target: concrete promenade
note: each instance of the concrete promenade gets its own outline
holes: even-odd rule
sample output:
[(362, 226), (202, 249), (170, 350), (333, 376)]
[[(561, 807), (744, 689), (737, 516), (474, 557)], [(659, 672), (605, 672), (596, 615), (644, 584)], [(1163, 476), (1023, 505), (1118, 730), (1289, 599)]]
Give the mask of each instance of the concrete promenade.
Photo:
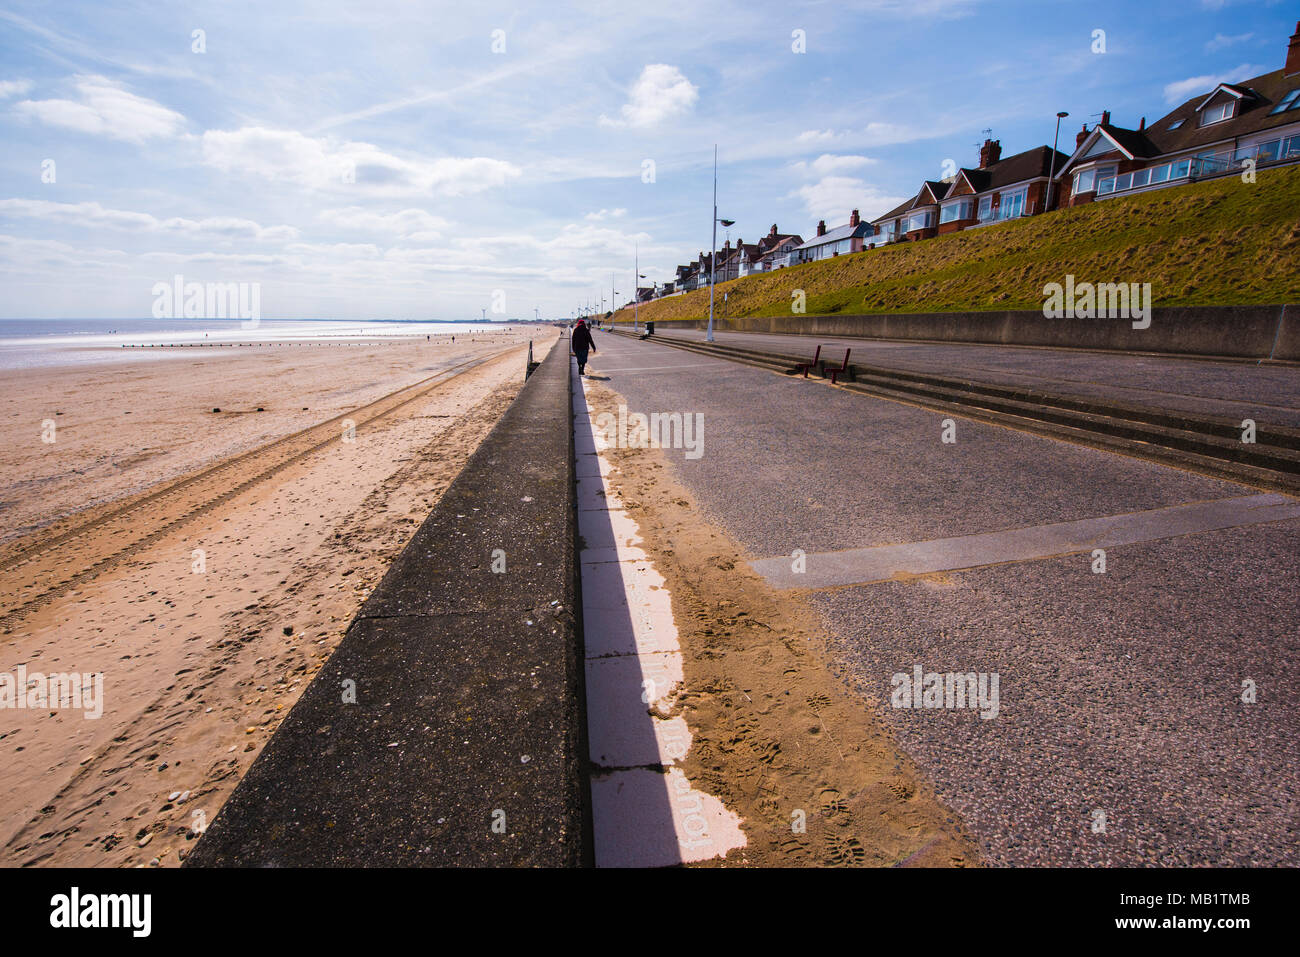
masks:
[[(833, 640), (833, 669), (878, 708), (893, 733), (974, 831), (989, 862), (1010, 865), (1300, 865), (1300, 676), (1294, 627), (1300, 607), (1300, 527), (1296, 499), (1134, 458), (956, 416), (954, 442), (944, 442), (943, 414), (645, 341), (597, 332), (598, 353), (589, 371), (623, 396), (631, 413), (703, 413), (705, 444), (699, 459), (669, 448), (664, 454), (711, 521), (731, 532), (778, 587), (791, 586), (790, 561), (797, 549), (806, 555), (807, 577), (798, 588), (817, 608)], [(973, 376), (963, 361), (1005, 374), (1105, 388), (1112, 382), (1154, 401), (1260, 402), (1295, 413), (1300, 370), (996, 348), (875, 344), (878, 355)], [(922, 671), (997, 674), (1001, 680), (998, 716), (985, 719), (974, 711), (891, 707), (893, 676)], [(1104, 572), (1092, 551), (1104, 545)]]
[(561, 341), (548, 355), (368, 599), (338, 648), (312, 682), (187, 859), (186, 866), (581, 866), (592, 860), (585, 766), (586, 743), (576, 553), (575, 496), (568, 345)]

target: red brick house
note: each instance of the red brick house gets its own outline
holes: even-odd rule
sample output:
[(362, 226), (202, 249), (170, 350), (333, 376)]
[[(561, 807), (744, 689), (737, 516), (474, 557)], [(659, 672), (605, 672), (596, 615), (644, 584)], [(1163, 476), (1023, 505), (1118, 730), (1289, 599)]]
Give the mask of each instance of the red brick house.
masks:
[(980, 151), (980, 165), (975, 169), (961, 168), (950, 181), (926, 181), (914, 198), (874, 220), (877, 244), (901, 239), (916, 240), (1042, 212), (1054, 155), (1057, 169), (1066, 161), (1065, 155), (1043, 146), (1002, 159), (1000, 141), (986, 140)]

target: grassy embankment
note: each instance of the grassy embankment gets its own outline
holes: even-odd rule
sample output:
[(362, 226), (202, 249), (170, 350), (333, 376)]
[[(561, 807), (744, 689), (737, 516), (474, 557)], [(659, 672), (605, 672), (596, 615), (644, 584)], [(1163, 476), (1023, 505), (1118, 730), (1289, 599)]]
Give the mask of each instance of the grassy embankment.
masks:
[[(903, 243), (718, 284), (714, 314), (723, 317), (791, 315), (792, 290), (804, 289), (808, 315), (992, 310), (1042, 308), (1044, 285), (1072, 273), (1078, 282), (1150, 282), (1156, 306), (1300, 303), (1300, 166), (1261, 172), (1253, 185), (1236, 177), (1160, 190), (914, 243)], [(694, 319), (708, 315), (708, 288), (640, 306), (641, 320)], [(632, 321), (630, 307), (616, 312), (615, 321)]]

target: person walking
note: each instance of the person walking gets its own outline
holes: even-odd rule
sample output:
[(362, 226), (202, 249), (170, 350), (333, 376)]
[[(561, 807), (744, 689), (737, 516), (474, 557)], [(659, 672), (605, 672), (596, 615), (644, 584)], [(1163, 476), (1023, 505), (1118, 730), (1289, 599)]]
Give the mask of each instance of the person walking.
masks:
[(574, 328), (571, 339), (572, 350), (577, 358), (579, 376), (585, 375), (585, 366), (587, 362), (589, 349), (593, 353), (597, 351), (591, 333), (581, 318)]

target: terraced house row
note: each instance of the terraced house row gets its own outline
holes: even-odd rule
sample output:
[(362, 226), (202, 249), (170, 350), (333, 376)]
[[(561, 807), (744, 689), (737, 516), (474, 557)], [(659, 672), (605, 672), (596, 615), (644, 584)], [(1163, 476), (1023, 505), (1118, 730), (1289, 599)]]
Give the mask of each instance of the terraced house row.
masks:
[[(845, 225), (828, 229), (823, 220), (810, 240), (778, 232), (776, 224), (759, 244), (727, 243), (718, 253), (717, 282), (863, 250), (891, 242), (923, 240), (954, 231), (983, 227), (1052, 210), (1225, 176), (1300, 162), (1300, 25), (1298, 21), (1281, 69), (1238, 83), (1221, 83), (1196, 95), (1150, 125), (1142, 117), (1134, 129), (1114, 125), (1108, 110), (1091, 130), (1085, 123), (1076, 136), (1074, 153), (1068, 154), (1044, 145), (1003, 158), (1000, 140), (985, 139), (976, 168), (961, 168), (945, 179), (923, 182), (916, 195), (874, 220), (863, 221), (854, 209)], [(675, 281), (637, 291), (643, 300), (708, 286), (712, 254), (701, 252), (697, 261), (678, 267)]]

